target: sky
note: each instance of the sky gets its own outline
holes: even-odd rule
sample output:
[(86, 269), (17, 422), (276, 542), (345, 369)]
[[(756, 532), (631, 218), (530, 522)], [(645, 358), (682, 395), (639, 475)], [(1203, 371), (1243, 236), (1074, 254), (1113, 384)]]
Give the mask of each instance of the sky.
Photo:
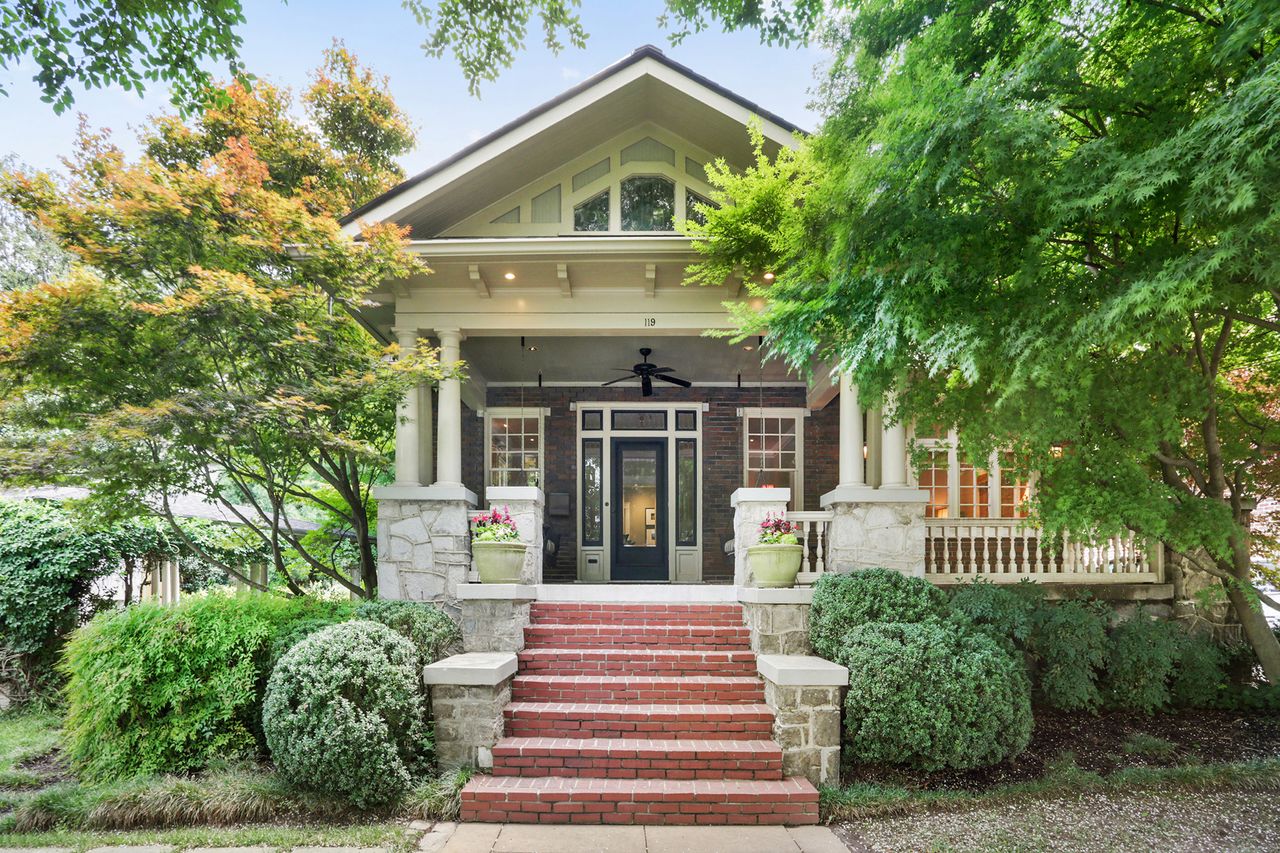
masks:
[[(478, 99), (468, 94), (466, 82), (450, 56), (433, 60), (422, 53), (423, 29), (395, 0), (357, 4), (312, 0), (245, 0), (242, 58), (251, 73), (301, 91), (325, 48), (339, 37), (365, 63), (390, 78), (391, 93), (418, 129), (418, 148), (400, 161), (408, 175), (421, 171), (645, 44), (654, 44), (677, 61), (806, 129), (817, 127), (818, 117), (808, 108), (815, 67), (824, 57), (816, 48), (785, 49), (761, 45), (755, 32), (728, 34), (709, 30), (690, 37), (673, 48), (657, 22), (663, 0), (584, 0), (581, 17), (590, 37), (585, 50), (567, 48), (556, 56), (543, 47), (535, 28), (533, 42), (495, 83), (484, 83)], [(168, 107), (168, 93), (156, 87), (142, 96), (116, 88), (76, 92), (75, 107), (58, 117), (40, 98), (28, 63), (0, 71), (8, 97), (0, 96), (0, 156), (13, 153), (20, 162), (37, 168), (58, 169), (61, 156), (70, 153), (80, 112), (95, 127), (112, 129), (115, 140), (129, 155), (137, 152), (132, 129)]]

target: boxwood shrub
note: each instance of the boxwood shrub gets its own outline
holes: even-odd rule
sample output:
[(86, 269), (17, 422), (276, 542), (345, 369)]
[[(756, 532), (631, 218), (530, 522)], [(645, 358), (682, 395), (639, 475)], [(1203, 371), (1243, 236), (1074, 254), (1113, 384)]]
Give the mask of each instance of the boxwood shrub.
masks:
[(404, 600), (375, 600), (360, 603), (355, 609), (355, 618), (378, 622), (396, 631), (411, 642), (417, 654), (419, 668), (449, 655), (462, 640), (458, 625), (439, 606), (430, 603)]
[(824, 574), (815, 585), (810, 615), (810, 643), (817, 654), (835, 661), (846, 646), (846, 637), (853, 630), (867, 623), (912, 623), (942, 617), (945, 605), (945, 595), (930, 582), (887, 569), (875, 568), (844, 574)]
[(170, 608), (149, 602), (98, 616), (71, 636), (61, 665), (65, 674), (67, 756), (85, 779), (103, 781), (143, 774), (191, 772), (216, 761), (256, 755), (263, 747), (257, 736), (266, 678), (278, 640), (303, 623), (333, 622), (351, 618), (351, 603), (260, 595), (207, 594), (191, 597)]
[(918, 623), (880, 623), (859, 625), (846, 634), (839, 661), (851, 670), (845, 717), (847, 754), (860, 763), (901, 764), (928, 771), (946, 768), (967, 769), (998, 763), (1023, 751), (1031, 738), (1032, 718), (1029, 683), (1022, 663), (1012, 652), (990, 637), (949, 623), (935, 621)]
[(408, 640), (384, 625), (363, 619), (328, 627), (299, 642), (280, 659), (270, 677), (263, 712), (263, 726), (273, 759), (279, 771), (294, 784), (324, 793), (347, 797), (359, 808), (372, 808), (397, 803), (423, 769), (428, 749), (417, 651)]

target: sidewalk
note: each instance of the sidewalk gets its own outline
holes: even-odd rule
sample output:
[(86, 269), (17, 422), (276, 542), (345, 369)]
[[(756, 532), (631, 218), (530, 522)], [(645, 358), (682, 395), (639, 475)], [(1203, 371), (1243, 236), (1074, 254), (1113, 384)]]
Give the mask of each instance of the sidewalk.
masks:
[(580, 826), (461, 823), (438, 823), (422, 837), (418, 849), (424, 853), (848, 853), (848, 849), (827, 827), (811, 826), (786, 828), (773, 826), (762, 827)]

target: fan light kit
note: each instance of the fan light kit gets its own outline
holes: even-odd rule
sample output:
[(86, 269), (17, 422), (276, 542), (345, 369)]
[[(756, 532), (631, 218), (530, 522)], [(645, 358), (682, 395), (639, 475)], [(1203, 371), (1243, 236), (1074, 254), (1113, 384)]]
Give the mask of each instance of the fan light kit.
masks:
[(602, 387), (612, 385), (638, 377), (641, 381), (642, 397), (648, 397), (653, 396), (653, 378), (658, 380), (686, 388), (692, 387), (692, 382), (669, 375), (676, 369), (669, 367), (658, 367), (647, 360), (653, 350), (647, 347), (639, 349), (643, 362), (628, 368), (614, 368), (632, 374), (602, 383)]

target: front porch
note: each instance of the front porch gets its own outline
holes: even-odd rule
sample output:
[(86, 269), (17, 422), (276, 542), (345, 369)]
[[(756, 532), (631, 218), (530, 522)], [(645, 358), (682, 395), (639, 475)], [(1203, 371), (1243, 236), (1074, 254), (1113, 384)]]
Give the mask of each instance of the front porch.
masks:
[[(445, 361), (462, 359), (468, 366), (469, 378), (445, 380), (435, 394), (423, 388), (402, 406), (397, 442), (396, 483), (380, 490), (380, 587), (384, 596), (458, 601), (460, 585), (477, 580), (471, 561), (468, 522), (483, 507), (509, 507), (530, 550), (522, 580), (545, 601), (734, 601), (734, 587), (751, 586), (745, 551), (764, 515), (782, 514), (799, 525), (807, 554), (797, 584), (808, 587), (825, 573), (882, 565), (945, 585), (979, 578), (1008, 583), (1027, 579), (1056, 584), (1161, 583), (1162, 554), (1131, 537), (1103, 543), (1049, 542), (1023, 517), (1026, 486), (994, 460), (985, 470), (961, 462), (942, 440), (915, 437), (908, 425), (887, 423), (879, 409), (863, 407), (850, 380), (819, 372), (808, 382), (772, 362), (763, 365), (754, 344), (736, 345), (688, 333), (638, 336), (625, 329), (599, 329), (594, 336), (542, 329), (520, 336), (482, 328), (431, 334)], [(642, 345), (652, 361), (691, 387), (656, 381), (647, 397), (640, 379), (616, 371), (636, 361)], [(908, 450), (914, 441), (934, 449), (928, 467), (915, 471)], [(421, 331), (400, 329), (402, 348), (416, 346)], [(629, 327), (636, 318), (617, 313), (611, 323)]]

